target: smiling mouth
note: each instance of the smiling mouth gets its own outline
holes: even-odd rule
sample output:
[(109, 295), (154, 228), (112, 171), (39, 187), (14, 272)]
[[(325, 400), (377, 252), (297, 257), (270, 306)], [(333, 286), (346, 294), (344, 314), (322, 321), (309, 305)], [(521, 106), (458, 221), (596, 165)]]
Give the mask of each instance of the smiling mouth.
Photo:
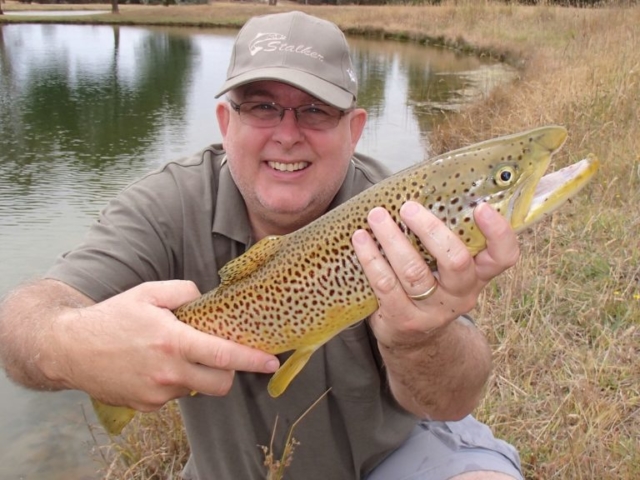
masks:
[(275, 170), (283, 172), (293, 172), (301, 170), (306, 168), (309, 166), (309, 162), (304, 162), (286, 163), (269, 161), (268, 163), (269, 167)]

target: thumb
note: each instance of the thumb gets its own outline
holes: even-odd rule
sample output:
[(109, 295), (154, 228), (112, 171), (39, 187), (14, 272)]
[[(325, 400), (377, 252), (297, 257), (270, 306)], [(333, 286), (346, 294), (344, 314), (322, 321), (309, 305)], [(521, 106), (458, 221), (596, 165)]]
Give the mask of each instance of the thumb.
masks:
[(165, 281), (147, 282), (139, 285), (131, 289), (131, 293), (139, 296), (147, 302), (158, 307), (173, 310), (199, 297), (201, 294), (194, 282), (183, 280), (169, 280)]

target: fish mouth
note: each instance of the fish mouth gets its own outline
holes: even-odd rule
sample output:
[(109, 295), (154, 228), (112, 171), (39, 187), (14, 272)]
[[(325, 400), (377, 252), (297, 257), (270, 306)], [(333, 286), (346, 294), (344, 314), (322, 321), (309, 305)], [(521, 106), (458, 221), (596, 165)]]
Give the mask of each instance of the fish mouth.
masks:
[[(587, 157), (573, 164), (544, 176), (540, 179), (532, 193), (528, 205), (528, 209), (520, 225), (512, 225), (515, 231), (519, 232), (538, 221), (543, 217), (551, 214), (568, 200), (575, 195), (588, 183), (599, 168), (600, 161), (592, 154)], [(528, 204), (524, 200), (523, 204)]]

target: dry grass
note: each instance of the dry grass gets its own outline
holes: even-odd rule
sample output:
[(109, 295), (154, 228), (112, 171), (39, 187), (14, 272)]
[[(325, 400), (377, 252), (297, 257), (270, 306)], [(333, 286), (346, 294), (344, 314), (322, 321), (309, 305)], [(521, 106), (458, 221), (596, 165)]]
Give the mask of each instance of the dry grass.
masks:
[[(101, 473), (104, 480), (146, 480), (177, 479), (188, 458), (189, 450), (186, 434), (183, 427), (178, 406), (176, 402), (170, 402), (163, 407), (158, 414), (138, 414), (133, 421), (132, 426), (125, 429), (121, 437), (107, 439), (106, 443), (96, 438), (95, 445), (96, 455), (104, 466)], [(97, 435), (107, 435), (100, 427), (95, 427), (101, 431)]]
[(279, 458), (274, 451), (273, 443), (277, 430), (277, 426), (278, 416), (276, 418), (272, 433), (271, 441), (269, 446), (260, 445), (265, 459), (264, 464), (268, 471), (266, 480), (282, 480), (288, 468), (293, 460), (294, 452), (299, 443), (294, 436), (294, 431), (298, 425), (330, 391), (330, 386), (325, 392), (318, 397), (292, 424), (288, 432), (283, 450)]
[[(557, 165), (569, 164), (593, 150), (602, 160), (602, 170), (586, 192), (549, 221), (522, 235), (522, 258), (518, 266), (495, 281), (485, 293), (476, 315), (495, 349), (495, 370), (486, 397), (476, 414), (520, 450), (527, 479), (640, 479), (640, 47), (640, 6), (624, 8), (614, 6), (590, 10), (544, 6), (530, 7), (461, 0), (434, 7), (304, 7), (309, 12), (333, 20), (346, 30), (429, 41), (499, 56), (519, 67), (520, 80), (499, 90), (483, 103), (451, 117), (432, 134), (435, 153), (501, 134), (551, 123), (566, 125), (571, 136), (556, 160)], [(123, 7), (120, 22), (240, 24), (253, 14), (275, 11), (264, 5), (216, 4), (208, 6), (169, 8)], [(152, 463), (180, 463), (184, 458), (184, 448), (169, 455), (147, 440), (149, 429), (161, 437), (181, 430), (178, 417), (170, 417), (170, 424), (145, 428), (144, 423), (129, 436), (124, 458), (131, 457), (130, 465), (152, 458)], [(150, 475), (128, 476), (119, 473), (119, 478), (167, 478)]]
[[(516, 269), (498, 278), (484, 296), (478, 316), (495, 349), (495, 372), (486, 399), (477, 414), (520, 449), (528, 479), (640, 479), (640, 56), (640, 29), (640, 8), (587, 10), (574, 9), (473, 6), (476, 23), (473, 35), (483, 31), (484, 41), (502, 48), (502, 41), (517, 43), (524, 61), (519, 82), (494, 94), (488, 101), (452, 118), (433, 135), (441, 151), (484, 138), (542, 124), (555, 123), (566, 125), (571, 135), (556, 164), (567, 164), (594, 150), (603, 162), (602, 170), (587, 192), (548, 222), (522, 237), (522, 258)], [(499, 10), (515, 21), (500, 21)]]

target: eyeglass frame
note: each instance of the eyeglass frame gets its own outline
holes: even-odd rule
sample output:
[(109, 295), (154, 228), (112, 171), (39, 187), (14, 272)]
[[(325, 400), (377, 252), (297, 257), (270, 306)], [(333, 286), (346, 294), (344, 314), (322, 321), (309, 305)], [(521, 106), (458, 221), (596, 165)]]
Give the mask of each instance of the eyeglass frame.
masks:
[[(312, 103), (300, 105), (296, 107), (285, 107), (276, 102), (262, 101), (247, 101), (238, 103), (227, 96), (227, 100), (233, 110), (237, 112), (241, 121), (247, 125), (259, 128), (271, 128), (280, 124), (284, 118), (286, 111), (291, 111), (294, 115), (296, 122), (300, 128), (323, 131), (332, 129), (337, 127), (343, 117), (354, 110), (355, 106), (342, 110), (327, 104), (319, 103)], [(337, 117), (333, 116), (328, 116), (328, 118), (335, 119), (335, 123), (325, 127), (318, 128), (315, 126), (300, 124), (299, 113), (299, 109), (306, 107), (329, 107), (337, 110), (339, 114)], [(262, 125), (247, 123), (242, 119), (252, 118), (259, 122), (263, 120), (246, 111), (241, 111), (241, 107), (246, 104), (268, 105), (279, 110), (279, 116), (272, 117), (274, 120), (279, 118), (278, 122), (271, 125)]]

